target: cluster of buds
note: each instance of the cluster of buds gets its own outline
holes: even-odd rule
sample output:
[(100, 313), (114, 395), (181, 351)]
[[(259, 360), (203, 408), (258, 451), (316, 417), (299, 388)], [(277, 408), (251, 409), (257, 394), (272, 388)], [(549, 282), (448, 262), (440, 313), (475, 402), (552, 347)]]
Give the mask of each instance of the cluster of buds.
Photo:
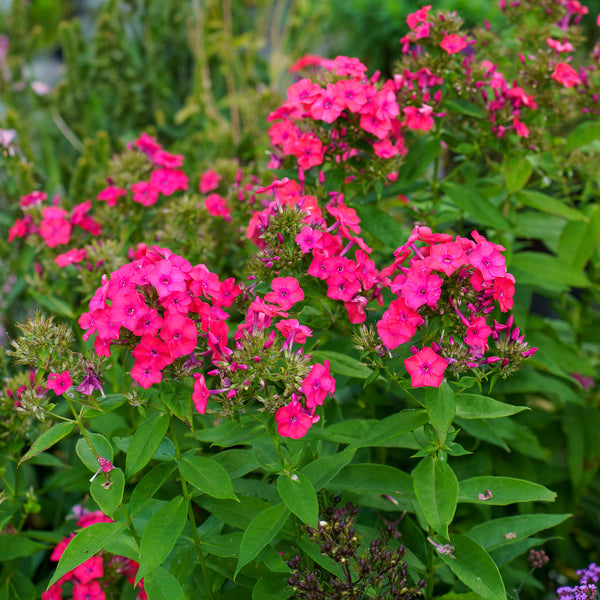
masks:
[(403, 559), (406, 553), (404, 546), (400, 544), (395, 551), (387, 548), (392, 537), (400, 537), (397, 529), (390, 523), (382, 530), (380, 536), (371, 542), (367, 551), (359, 554), (361, 538), (356, 532), (354, 526), (359, 510), (349, 502), (345, 507), (337, 509), (329, 508), (327, 512), (327, 520), (320, 521), (317, 528), (307, 527), (307, 533), (310, 539), (320, 547), (321, 553), (333, 560), (342, 568), (343, 578), (331, 575), (326, 581), (318, 570), (303, 570), (300, 557), (296, 556), (287, 563), (293, 571), (288, 583), (293, 589), (293, 598), (297, 599), (316, 600), (324, 598), (341, 599), (350, 597), (360, 598), (368, 588), (376, 599), (404, 600), (415, 600), (422, 597), (420, 591), (426, 583), (422, 580), (414, 587), (409, 584), (407, 566)]
[[(42, 593), (42, 600), (66, 600), (70, 598), (74, 600), (104, 600), (115, 597), (119, 594), (123, 578), (127, 580), (129, 584), (134, 585), (136, 575), (139, 567), (138, 563), (126, 557), (114, 555), (102, 551), (85, 561), (74, 569), (68, 572), (55, 583)], [(113, 521), (100, 511), (91, 512), (79, 509), (80, 514), (76, 526), (82, 529), (97, 523)], [(69, 537), (63, 538), (54, 549), (50, 558), (53, 561), (59, 561), (66, 548), (75, 535), (73, 532)], [(137, 586), (137, 600), (147, 600), (142, 578)]]

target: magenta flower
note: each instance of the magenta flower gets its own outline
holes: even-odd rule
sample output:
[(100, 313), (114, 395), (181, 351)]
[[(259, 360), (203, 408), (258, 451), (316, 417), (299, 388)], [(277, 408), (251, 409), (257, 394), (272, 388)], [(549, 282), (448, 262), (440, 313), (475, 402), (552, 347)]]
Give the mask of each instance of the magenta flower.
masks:
[(449, 54), (454, 54), (459, 52), (468, 46), (467, 42), (460, 36), (454, 33), (445, 36), (439, 46)]
[(75, 584), (73, 587), (73, 600), (105, 600), (106, 596), (98, 581), (94, 580), (87, 584)]
[(447, 364), (446, 360), (440, 356), (430, 347), (425, 347), (418, 352), (404, 361), (405, 366), (411, 378), (411, 387), (438, 387), (441, 385)]
[(303, 380), (301, 388), (306, 397), (306, 406), (310, 409), (317, 405), (322, 405), (327, 394), (331, 395), (335, 392), (336, 386), (335, 379), (330, 375), (329, 361), (325, 359), (324, 364), (314, 364), (306, 378)]
[(569, 64), (560, 62), (556, 64), (552, 77), (567, 88), (573, 87), (582, 83), (581, 79), (575, 70)]
[(197, 372), (193, 374), (195, 380), (194, 383), (194, 389), (192, 395), (192, 400), (197, 411), (201, 414), (205, 414), (209, 396), (209, 391), (206, 385), (204, 375)]
[(295, 303), (303, 300), (305, 296), (303, 291), (298, 282), (294, 277), (278, 277), (273, 280), (271, 286), (273, 291), (266, 294), (264, 299), (268, 302), (273, 302), (278, 304), (283, 310), (287, 310), (292, 307)]
[(103, 570), (103, 559), (99, 556), (92, 556), (73, 570), (73, 575), (78, 579), (81, 584), (87, 584), (91, 581), (102, 577), (104, 573)]
[(294, 400), (287, 405), (278, 409), (275, 414), (275, 419), (277, 423), (278, 433), (283, 437), (289, 437), (293, 439), (299, 439), (303, 437), (311, 426), (313, 422), (313, 417), (309, 414), (305, 412), (300, 402)]
[(61, 373), (51, 373), (48, 375), (47, 384), (46, 384), (48, 388), (53, 390), (57, 395), (61, 395), (72, 385), (72, 381), (70, 377), (69, 371), (68, 370)]

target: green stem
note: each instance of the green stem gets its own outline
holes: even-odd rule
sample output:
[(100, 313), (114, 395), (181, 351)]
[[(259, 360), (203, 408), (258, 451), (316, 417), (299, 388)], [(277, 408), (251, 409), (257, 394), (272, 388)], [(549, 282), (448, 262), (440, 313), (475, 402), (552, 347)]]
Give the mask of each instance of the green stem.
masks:
[[(209, 599), (214, 600), (214, 596), (204, 555), (201, 546), (201, 541), (198, 534), (191, 494), (184, 478), (180, 477), (181, 486), (184, 497), (188, 500), (188, 516), (190, 521), (193, 541), (195, 546)], [(177, 461), (181, 458), (181, 454), (178, 437), (175, 428), (175, 423), (172, 418), (170, 421), (170, 429), (172, 440), (174, 444), (176, 457)]]
[[(426, 577), (425, 600), (433, 600), (434, 582), (434, 556), (435, 558), (434, 548), (432, 544), (428, 542), (427, 559)], [(434, 534), (433, 528), (429, 527), (428, 534), (431, 538)]]

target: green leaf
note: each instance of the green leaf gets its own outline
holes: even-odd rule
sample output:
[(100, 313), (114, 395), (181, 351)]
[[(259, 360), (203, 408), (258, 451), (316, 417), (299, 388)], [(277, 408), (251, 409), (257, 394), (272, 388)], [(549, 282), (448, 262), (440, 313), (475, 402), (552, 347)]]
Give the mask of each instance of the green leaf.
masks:
[(394, 249), (401, 245), (404, 235), (399, 225), (389, 214), (374, 206), (361, 205), (353, 205), (357, 213), (361, 220), (361, 227), (378, 239), (384, 244)]
[(363, 464), (351, 464), (344, 467), (337, 476), (333, 478), (327, 486), (330, 489), (351, 491), (359, 494), (400, 495), (406, 498), (414, 498), (412, 479), (410, 475), (392, 466), (368, 463)]
[(317, 497), (314, 489), (308, 477), (302, 473), (297, 473), (292, 475), (286, 474), (282, 474), (278, 477), (277, 484), (277, 489), (280, 497), (291, 512), (295, 514), (302, 522), (316, 528), (319, 514), (319, 509)]
[(495, 564), (487, 552), (476, 542), (467, 536), (458, 534), (450, 534), (450, 540), (453, 550), (451, 554), (438, 553), (439, 556), (459, 579), (485, 600), (506, 600), (506, 594), (502, 578)]
[(183, 422), (191, 423), (193, 418), (192, 402), (191, 395), (183, 386), (169, 383), (170, 384), (163, 384), (160, 389), (160, 399), (170, 411), (173, 414)]
[(220, 464), (210, 458), (197, 456), (184, 457), (177, 461), (177, 466), (182, 477), (189, 483), (210, 496), (221, 499), (238, 499), (234, 493), (232, 483), (228, 473)]
[(430, 421), (436, 432), (441, 446), (445, 444), (446, 438), (456, 412), (456, 406), (453, 390), (447, 382), (443, 382), (438, 388), (427, 388), (425, 395), (425, 405)]
[(583, 147), (600, 138), (600, 124), (596, 121), (587, 121), (578, 125), (568, 136), (566, 140), (566, 144), (564, 148), (566, 153), (568, 153), (577, 148)]
[(170, 420), (169, 416), (165, 414), (157, 413), (141, 425), (136, 431), (129, 444), (126, 461), (126, 476), (129, 477), (142, 469), (150, 460), (158, 448), (164, 437), (168, 429)]
[(524, 406), (516, 406), (500, 402), (492, 398), (475, 394), (459, 393), (456, 397), (456, 416), (467, 419), (496, 418), (510, 416), (530, 409)]
[(441, 152), (441, 145), (440, 140), (429, 136), (419, 136), (410, 143), (408, 152), (398, 172), (398, 184), (405, 184), (416, 180), (427, 168)]
[(106, 474), (100, 473), (90, 485), (90, 492), (92, 497), (104, 514), (111, 518), (114, 511), (122, 501), (125, 481), (124, 475), (121, 469), (116, 468), (108, 473), (110, 483), (110, 487), (106, 488)]
[(467, 187), (467, 186), (445, 181), (442, 185), (442, 190), (457, 207), (469, 215), (477, 222), (502, 230), (510, 230), (511, 226), (499, 210), (486, 198), (474, 190)]
[(260, 578), (257, 582), (252, 591), (252, 600), (286, 600), (292, 595), (293, 590), (287, 581), (289, 577), (274, 573), (268, 573)]
[[(84, 464), (90, 471), (95, 472), (98, 470), (99, 466), (98, 462), (87, 441), (84, 437), (80, 437), (76, 444), (76, 453)], [(112, 462), (114, 457), (113, 449), (111, 444), (103, 435), (95, 433), (87, 432), (87, 435), (99, 456), (104, 458)]]
[(532, 164), (522, 156), (514, 156), (505, 164), (505, 173), (507, 192), (511, 194), (523, 188), (531, 175), (533, 168)]
[(234, 578), (236, 577), (240, 570), (257, 556), (264, 547), (270, 543), (282, 528), (289, 515), (289, 511), (283, 502), (274, 506), (270, 506), (262, 511), (253, 519), (244, 533), (241, 544), (239, 557), (235, 571)]
[[(532, 283), (542, 282), (546, 281), (552, 284), (566, 285), (576, 287), (587, 287), (591, 284), (585, 274), (580, 270), (573, 269), (573, 266), (549, 254), (530, 251), (526, 251), (513, 255), (510, 266), (511, 270), (518, 269), (524, 273), (533, 276)], [(521, 277), (521, 281), (525, 278)]]
[(54, 426), (39, 436), (25, 455), (19, 461), (18, 465), (40, 454), (64, 438), (72, 432), (75, 427), (75, 422), (62, 422)]
[(406, 409), (385, 418), (380, 421), (372, 427), (362, 440), (355, 442), (350, 447), (357, 448), (376, 446), (385, 446), (392, 443), (397, 438), (424, 425), (428, 420), (428, 415), (424, 410)]
[(428, 523), (435, 531), (448, 539), (448, 526), (452, 521), (456, 508), (459, 492), (459, 486), (456, 476), (447, 463), (433, 456), (429, 456), (422, 459), (413, 472), (414, 491), (419, 505)]
[(163, 568), (159, 566), (152, 572), (147, 575), (144, 579), (144, 588), (149, 600), (186, 600), (184, 592), (179, 582), (173, 575)]
[(48, 588), (68, 572), (72, 570), (104, 548), (108, 543), (117, 538), (126, 527), (126, 523), (122, 522), (103, 523), (94, 524), (81, 530), (68, 544), (60, 559), (55, 572), (48, 585)]
[(568, 206), (563, 202), (555, 198), (538, 191), (530, 190), (523, 190), (515, 193), (515, 198), (524, 205), (549, 214), (565, 218), (571, 221), (590, 221), (582, 212)]
[(128, 505), (128, 510), (131, 516), (137, 514), (169, 478), (175, 469), (175, 464), (171, 463), (165, 463), (150, 470), (143, 476), (132, 492)]
[(188, 506), (188, 500), (181, 496), (176, 496), (151, 517), (144, 531), (141, 542), (140, 551), (139, 569), (136, 575), (135, 584), (143, 577), (158, 567), (168, 556), (182, 532), (187, 520)]
[(560, 259), (572, 265), (577, 269), (582, 269), (593, 255), (598, 245), (600, 238), (600, 206), (595, 205), (585, 207), (586, 215), (589, 219), (589, 223), (571, 221), (566, 224), (562, 232), (557, 253)]
[[(506, 505), (521, 502), (536, 501), (551, 502), (555, 500), (556, 494), (539, 484), (525, 480), (510, 477), (492, 476), (482, 476), (464, 480), (459, 483), (459, 502), (495, 505)], [(490, 495), (488, 489), (491, 494), (491, 498), (479, 499)]]
[(29, 556), (41, 550), (45, 550), (46, 546), (20, 535), (0, 534), (0, 560), (5, 561), (20, 557)]
[(330, 363), (330, 369), (332, 373), (360, 379), (367, 379), (371, 374), (373, 370), (362, 364), (356, 359), (347, 355), (332, 351), (317, 350), (311, 353), (311, 360), (317, 362), (322, 362), (327, 359)]
[(111, 412), (125, 403), (127, 399), (124, 394), (110, 394), (96, 399), (96, 401), (100, 407), (100, 410), (89, 406), (84, 407), (82, 414), (82, 417), (87, 418), (91, 418)]
[(52, 314), (66, 318), (72, 321), (76, 321), (77, 317), (72, 308), (63, 300), (55, 296), (38, 293), (39, 292), (29, 291), (34, 300)]
[(473, 117), (478, 119), (482, 119), (486, 118), (486, 113), (476, 105), (464, 100), (457, 99), (455, 100), (448, 100), (444, 102), (444, 108), (453, 113), (457, 113)]
[(4, 581), (0, 592), (0, 598), (3, 600), (38, 600), (40, 596), (32, 582), (31, 577), (27, 577), (12, 565), (6, 565), (2, 573), (0, 571), (0, 581)]
[(468, 533), (469, 537), (477, 542), (489, 552), (500, 547), (519, 542), (542, 530), (555, 527), (572, 516), (571, 514), (526, 514), (501, 518), (479, 524), (471, 529)]
[(349, 447), (342, 451), (329, 456), (321, 457), (313, 461), (301, 469), (301, 473), (307, 476), (314, 488), (317, 492), (327, 485), (336, 474), (347, 464), (352, 460), (356, 451), (355, 448)]

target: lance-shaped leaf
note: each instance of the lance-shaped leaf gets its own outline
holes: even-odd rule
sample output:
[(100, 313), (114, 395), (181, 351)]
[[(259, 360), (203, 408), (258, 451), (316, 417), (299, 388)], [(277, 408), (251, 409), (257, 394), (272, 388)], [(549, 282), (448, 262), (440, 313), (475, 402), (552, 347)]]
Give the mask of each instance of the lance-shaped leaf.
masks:
[(456, 406), (453, 390), (447, 382), (443, 382), (438, 388), (427, 387), (425, 395), (425, 405), (430, 421), (436, 432), (441, 446), (445, 443), (448, 432), (456, 413)]
[[(88, 442), (85, 437), (81, 437), (77, 442), (76, 447), (76, 453), (88, 469), (93, 472), (97, 471), (99, 467), (97, 459)], [(91, 442), (97, 454), (102, 457), (112, 462), (114, 456), (114, 452), (111, 444), (106, 437), (100, 434), (87, 432), (87, 437)]]
[(159, 566), (144, 578), (144, 590), (148, 596), (148, 600), (186, 600), (183, 590), (178, 580), (170, 573), (165, 569)]
[(448, 525), (452, 522), (457, 504), (459, 487), (456, 476), (447, 463), (433, 456), (429, 456), (422, 459), (413, 472), (414, 489), (417, 500), (425, 518), (434, 531), (448, 538)]
[(104, 514), (110, 517), (121, 502), (123, 497), (125, 480), (124, 475), (121, 469), (115, 468), (108, 473), (109, 480), (107, 483), (107, 476), (103, 473), (99, 474), (90, 485), (90, 494)]
[(20, 460), (18, 464), (28, 460), (46, 450), (64, 438), (72, 432), (75, 427), (75, 422), (63, 422), (54, 426), (38, 437), (29, 450)]
[(292, 475), (283, 474), (278, 477), (277, 484), (277, 488), (279, 495), (287, 507), (303, 522), (313, 527), (317, 527), (318, 516), (319, 510), (317, 497), (314, 489), (310, 481), (307, 476), (301, 473), (297, 473)]
[(535, 501), (554, 502), (556, 494), (542, 485), (525, 480), (510, 477), (492, 476), (482, 476), (464, 480), (459, 483), (459, 503), (478, 503), (494, 505), (504, 505), (521, 502)]
[(131, 440), (127, 451), (126, 466), (126, 475), (128, 477), (136, 473), (144, 467), (150, 460), (158, 448), (164, 437), (169, 426), (169, 415), (157, 413), (141, 425), (136, 431)]
[(524, 406), (517, 406), (501, 402), (489, 397), (475, 394), (469, 394), (461, 393), (456, 396), (456, 416), (468, 419), (476, 419), (497, 418), (509, 416), (531, 409)]
[(210, 458), (197, 456), (184, 457), (177, 461), (177, 465), (181, 475), (186, 481), (197, 488), (201, 491), (213, 497), (223, 499), (237, 499), (233, 489), (232, 483), (228, 473), (221, 464)]

